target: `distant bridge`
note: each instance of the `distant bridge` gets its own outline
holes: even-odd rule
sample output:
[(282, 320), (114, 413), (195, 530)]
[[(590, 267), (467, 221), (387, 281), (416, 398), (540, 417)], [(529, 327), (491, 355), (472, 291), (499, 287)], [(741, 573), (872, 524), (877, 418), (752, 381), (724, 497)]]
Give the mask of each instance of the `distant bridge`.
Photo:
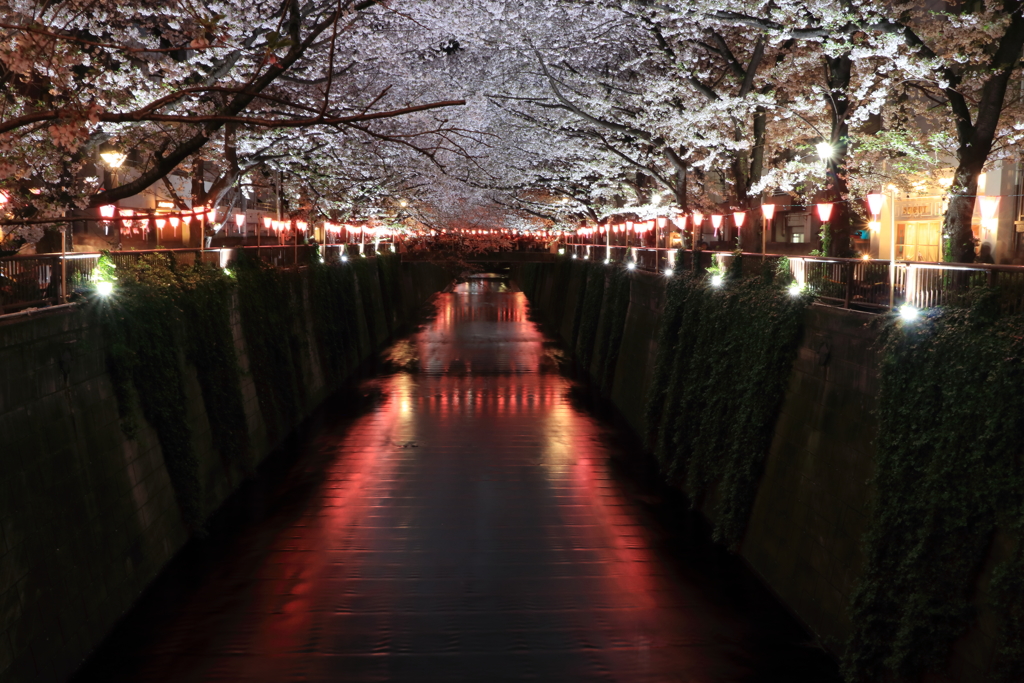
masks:
[(531, 251), (497, 251), (471, 255), (467, 254), (460, 254), (456, 255), (443, 252), (406, 252), (401, 254), (402, 262), (422, 262), (457, 258), (465, 262), (484, 263), (516, 263), (539, 262), (554, 262), (557, 255), (549, 252)]

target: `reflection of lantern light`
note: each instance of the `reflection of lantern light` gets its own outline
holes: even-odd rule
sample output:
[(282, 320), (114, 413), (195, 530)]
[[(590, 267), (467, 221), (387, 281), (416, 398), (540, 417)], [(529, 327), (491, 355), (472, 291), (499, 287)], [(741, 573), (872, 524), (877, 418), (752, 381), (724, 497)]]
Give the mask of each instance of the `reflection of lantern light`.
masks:
[(741, 229), (745, 221), (746, 213), (742, 211), (734, 212), (733, 213), (734, 222), (737, 228), (737, 229)]
[(885, 198), (883, 194), (877, 193), (867, 194), (866, 198), (871, 214), (876, 217), (880, 214)]
[(126, 221), (125, 217), (129, 217), (133, 216), (133, 210), (129, 209), (123, 209), (118, 212), (122, 218), (122, 224), (125, 228), (129, 228), (132, 226), (133, 220), (129, 218)]
[(776, 208), (776, 204), (762, 204), (761, 208), (763, 216), (766, 221), (771, 221), (773, 217)]
[[(114, 216), (116, 207), (111, 204), (103, 205), (99, 207), (100, 214), (103, 219), (108, 220), (112, 219)], [(4, 203), (1, 200), (0, 203)]]
[(816, 205), (816, 209), (819, 219), (822, 223), (828, 222), (830, 218), (833, 206), (831, 203), (820, 203)]

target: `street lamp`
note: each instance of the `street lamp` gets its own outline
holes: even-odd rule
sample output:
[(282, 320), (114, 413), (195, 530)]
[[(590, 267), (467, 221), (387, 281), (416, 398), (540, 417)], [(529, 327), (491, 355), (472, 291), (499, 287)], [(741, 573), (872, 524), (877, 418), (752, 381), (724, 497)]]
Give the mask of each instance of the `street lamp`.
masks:
[(108, 190), (112, 189), (117, 182), (117, 172), (126, 160), (127, 155), (114, 149), (109, 149), (100, 153), (100, 158), (109, 170), (109, 185)]
[(109, 150), (99, 154), (104, 163), (110, 168), (115, 171), (121, 167), (126, 160), (127, 155), (121, 152), (114, 150)]
[(815, 145), (816, 152), (823, 164), (826, 164), (833, 157), (834, 151), (833, 147), (830, 142), (822, 141)]

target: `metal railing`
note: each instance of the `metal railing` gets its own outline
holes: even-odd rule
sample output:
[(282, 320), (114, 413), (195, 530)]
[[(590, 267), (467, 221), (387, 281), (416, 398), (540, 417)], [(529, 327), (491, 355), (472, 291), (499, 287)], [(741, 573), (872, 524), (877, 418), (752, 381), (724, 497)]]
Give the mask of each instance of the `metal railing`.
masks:
[[(815, 296), (822, 303), (851, 309), (880, 312), (906, 304), (919, 308), (967, 304), (982, 291), (996, 292), (1003, 312), (1024, 313), (1024, 266), (939, 263), (898, 261), (892, 265), (886, 259), (853, 259), (799, 256), (788, 256), (789, 269), (797, 283)], [(660, 248), (569, 244), (564, 251), (570, 257), (612, 262), (651, 272), (665, 272), (669, 267), (679, 271), (692, 269), (695, 256), (700, 270), (716, 264), (726, 270), (734, 257), (732, 252), (691, 251)], [(743, 271), (746, 276), (759, 273), (765, 260), (776, 261), (783, 255), (743, 253)]]
[[(101, 255), (99, 252), (70, 252), (64, 253), (0, 257), (0, 316), (32, 308), (51, 306), (67, 301), (74, 291), (89, 281)], [(182, 265), (191, 265), (199, 261), (221, 267), (226, 267), (237, 258), (241, 250), (254, 255), (276, 267), (285, 268), (308, 265), (312, 260), (315, 247), (308, 245), (274, 245), (203, 249), (165, 249), (122, 251), (110, 252), (111, 258), (117, 267), (129, 267), (148, 255), (157, 254), (169, 255)], [(371, 243), (365, 245), (349, 244), (319, 245), (321, 258), (326, 262), (338, 262), (342, 260), (376, 255), (375, 246)], [(392, 245), (383, 243), (379, 245), (379, 253), (391, 253)]]

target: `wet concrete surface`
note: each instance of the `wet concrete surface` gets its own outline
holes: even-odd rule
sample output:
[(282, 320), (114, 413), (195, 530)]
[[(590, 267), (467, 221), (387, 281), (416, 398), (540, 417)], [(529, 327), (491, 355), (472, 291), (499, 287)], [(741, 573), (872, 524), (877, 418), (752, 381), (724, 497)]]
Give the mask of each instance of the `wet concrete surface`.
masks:
[(78, 681), (688, 681), (837, 681), (836, 666), (734, 557), (713, 546), (680, 501), (634, 472), (639, 450), (629, 436), (589, 410), (577, 383), (560, 370), (560, 350), (529, 318), (527, 301), (504, 280), (477, 280), (438, 296), (434, 318), (386, 352), (388, 370), (362, 382), (354, 398), (343, 395), (219, 515), (208, 538), (187, 547), (81, 671)]

